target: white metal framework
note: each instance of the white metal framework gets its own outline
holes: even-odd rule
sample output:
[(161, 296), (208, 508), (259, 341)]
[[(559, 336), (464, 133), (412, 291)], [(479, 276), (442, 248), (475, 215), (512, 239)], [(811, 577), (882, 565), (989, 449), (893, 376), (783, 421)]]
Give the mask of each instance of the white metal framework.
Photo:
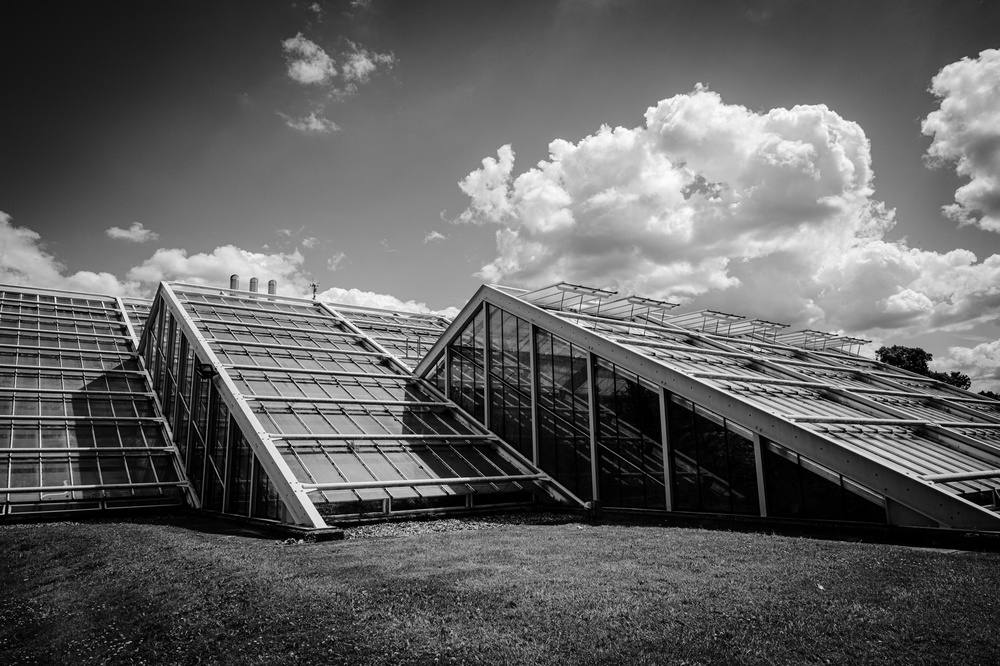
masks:
[(174, 424), (175, 440), (202, 508), (316, 528), (327, 527), (327, 520), (398, 511), (463, 509), (481, 504), (530, 501), (532, 492), (559, 492), (546, 475), (522, 459), (428, 383), (417, 378), (410, 367), (446, 328), (447, 321), (435, 316), (327, 304), (311, 300), (163, 282), (153, 306), (141, 345), (167, 420)]
[[(472, 403), (496, 404), (495, 387), (512, 388), (490, 366), (503, 347), (488, 343), (480, 361), (470, 341), (477, 316), (496, 322), (511, 316), (530, 329), (532, 355), (540, 352), (535, 338), (542, 334), (560, 342), (571, 352), (550, 352), (567, 388), (581, 399), (575, 425), (564, 417), (558, 427), (580, 431), (549, 438), (560, 451), (573, 448), (561, 442), (580, 436), (590, 440), (589, 450), (574, 453), (586, 458), (591, 468), (589, 500), (607, 505), (599, 479), (616, 488), (619, 506), (676, 510), (679, 497), (690, 510), (810, 518), (809, 511), (788, 503), (810, 504), (809, 492), (842, 494), (848, 521), (852, 515), (893, 524), (1000, 530), (1000, 403), (843, 351), (865, 341), (815, 332), (781, 333), (782, 325), (710, 311), (673, 315), (662, 310), (638, 311), (622, 306), (630, 301), (611, 292), (572, 285), (556, 285), (532, 292), (483, 286), (415, 370), (426, 378), (448, 373), (453, 399), (467, 391)], [(647, 409), (663, 422), (659, 432), (640, 436), (612, 406), (648, 385), (659, 392), (660, 409)], [(530, 401), (530, 409), (505, 411), (523, 414), (535, 441), (534, 461), (560, 482), (567, 478), (546, 465), (536, 449), (539, 435), (538, 378), (520, 399)], [(663, 501), (640, 500), (635, 489), (646, 465), (656, 468), (643, 481), (648, 489), (653, 476), (666, 496)], [(652, 447), (657, 436), (663, 454), (640, 460), (635, 451)], [(784, 497), (788, 480), (799, 484), (798, 499)], [(497, 410), (486, 410), (483, 419), (497, 433), (495, 422)], [(583, 359), (579, 373), (567, 358), (570, 353)], [(859, 498), (880, 510), (857, 510)], [(548, 410), (570, 409), (572, 398)], [(687, 440), (703, 442), (685, 453)], [(638, 414), (632, 402), (625, 407)]]

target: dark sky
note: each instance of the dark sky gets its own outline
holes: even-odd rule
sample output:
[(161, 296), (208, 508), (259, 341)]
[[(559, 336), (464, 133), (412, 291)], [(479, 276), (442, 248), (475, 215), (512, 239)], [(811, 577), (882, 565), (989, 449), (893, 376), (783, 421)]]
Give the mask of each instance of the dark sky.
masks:
[[(960, 1), (798, 2), (794, 1), (350, 2), (224, 2), (11, 2), (0, 5), (0, 91), (0, 211), (40, 236), (34, 243), (61, 264), (63, 273), (107, 271), (121, 281), (160, 250), (175, 250), (172, 278), (208, 276), (176, 257), (206, 255), (204, 265), (218, 260), (215, 249), (229, 244), (279, 264), (297, 250), (296, 275), (329, 287), (378, 292), (440, 308), (462, 304), (481, 280), (473, 275), (497, 256), (494, 226), (450, 224), (470, 203), (457, 183), (506, 143), (517, 153), (514, 176), (547, 158), (551, 140), (580, 141), (603, 126), (640, 127), (647, 108), (704, 83), (727, 103), (757, 112), (820, 103), (863, 128), (870, 142), (876, 199), (895, 209), (897, 224), (885, 237), (928, 251), (972, 250), (981, 261), (1000, 252), (1000, 235), (949, 221), (939, 212), (965, 181), (950, 168), (928, 169), (923, 160), (931, 139), (920, 132), (921, 122), (939, 103), (927, 88), (943, 66), (1000, 46), (1000, 3)], [(282, 43), (301, 34), (336, 61), (339, 74), (324, 86), (292, 81)], [(393, 55), (351, 94), (333, 94), (349, 52)], [(105, 230), (137, 223), (160, 236), (147, 244), (110, 239)], [(298, 131), (290, 125), (311, 116), (336, 124), (338, 131)], [(432, 231), (447, 239), (423, 242)]]

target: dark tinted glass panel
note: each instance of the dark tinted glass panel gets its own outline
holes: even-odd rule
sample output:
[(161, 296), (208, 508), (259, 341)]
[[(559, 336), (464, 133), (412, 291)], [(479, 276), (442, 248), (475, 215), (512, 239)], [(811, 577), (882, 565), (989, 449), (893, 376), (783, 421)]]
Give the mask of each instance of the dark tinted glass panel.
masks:
[(670, 404), (670, 435), (673, 454), (674, 504), (676, 510), (759, 515), (759, 504), (755, 460), (752, 440), (741, 434), (735, 426), (727, 426), (725, 419), (693, 405), (689, 402), (675, 397)]
[(832, 471), (798, 455), (794, 452), (768, 441), (763, 448), (764, 475), (768, 512), (770, 516), (791, 518), (885, 523), (886, 519), (883, 499), (879, 495), (868, 490)]
[(636, 508), (665, 508), (665, 489), (662, 451), (659, 396), (657, 390), (644, 384), (635, 376), (602, 359), (597, 359), (594, 369), (597, 405), (599, 465), (601, 501), (603, 505)]

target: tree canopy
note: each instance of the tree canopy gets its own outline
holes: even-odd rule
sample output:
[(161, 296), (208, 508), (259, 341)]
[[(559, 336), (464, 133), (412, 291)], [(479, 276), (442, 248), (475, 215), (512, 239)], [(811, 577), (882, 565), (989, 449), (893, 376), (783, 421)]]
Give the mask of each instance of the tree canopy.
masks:
[(899, 345), (894, 345), (890, 347), (882, 346), (876, 352), (876, 356), (881, 362), (928, 377), (965, 390), (969, 389), (971, 385), (971, 380), (968, 375), (955, 371), (948, 373), (932, 371), (928, 367), (928, 363), (934, 359), (932, 354), (918, 347), (907, 347)]

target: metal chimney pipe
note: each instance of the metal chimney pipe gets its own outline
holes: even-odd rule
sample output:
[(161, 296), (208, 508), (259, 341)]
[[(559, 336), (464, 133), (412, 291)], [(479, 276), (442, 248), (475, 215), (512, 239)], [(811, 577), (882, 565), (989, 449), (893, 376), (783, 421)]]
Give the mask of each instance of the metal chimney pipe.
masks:
[(249, 290), (252, 292), (258, 292), (258, 278), (252, 277), (249, 284)]
[(277, 281), (273, 279), (268, 282), (267, 293), (270, 295), (276, 295)]
[(232, 274), (230, 278), (230, 289), (239, 290), (239, 274)]

